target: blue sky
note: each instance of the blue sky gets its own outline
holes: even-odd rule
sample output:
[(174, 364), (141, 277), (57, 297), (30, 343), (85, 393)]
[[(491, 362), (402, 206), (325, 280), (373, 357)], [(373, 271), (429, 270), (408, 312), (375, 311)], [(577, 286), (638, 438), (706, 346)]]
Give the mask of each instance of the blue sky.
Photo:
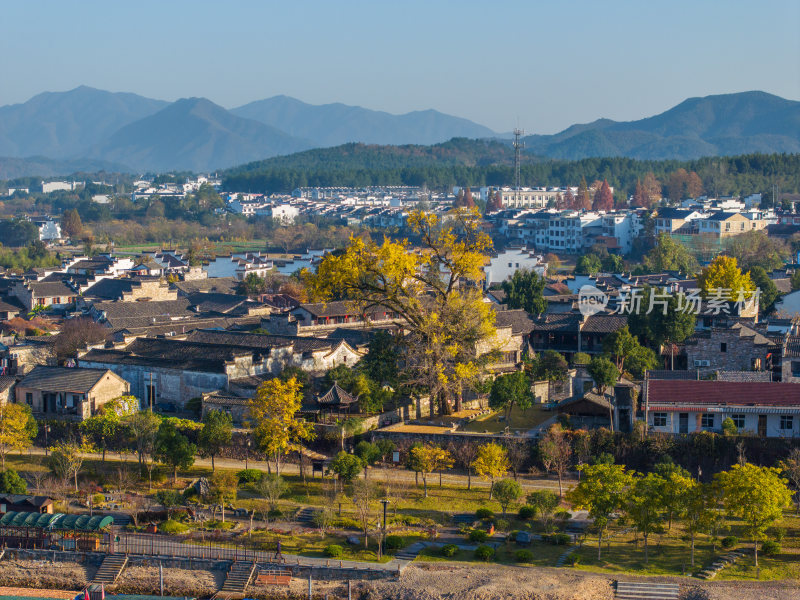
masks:
[(757, 89), (800, 100), (800, 4), (797, 0), (748, 2), (736, 0), (612, 1), (438, 1), (394, 0), (258, 1), (148, 0), (124, 1), (3, 0), (0, 45), (0, 105), (24, 101), (39, 92), (67, 90), (82, 84), (114, 91), (129, 91), (166, 100), (202, 95), (228, 108), (282, 93), (312, 103), (342, 102), (397, 113), (430, 108), (472, 119), (501, 132), (518, 125), (531, 133), (553, 133), (573, 123), (604, 117), (628, 121), (661, 112), (688, 97)]

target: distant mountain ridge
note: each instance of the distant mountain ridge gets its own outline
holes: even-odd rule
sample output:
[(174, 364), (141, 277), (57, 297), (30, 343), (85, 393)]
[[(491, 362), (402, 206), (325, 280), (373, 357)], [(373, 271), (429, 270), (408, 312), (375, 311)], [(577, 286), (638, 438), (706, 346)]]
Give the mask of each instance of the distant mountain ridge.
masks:
[(640, 159), (694, 159), (702, 156), (731, 155), (758, 152), (800, 152), (800, 102), (785, 99), (759, 91), (753, 91), (688, 99), (661, 114), (635, 121), (623, 122), (601, 119), (589, 124), (574, 125), (555, 135), (533, 135), (525, 138), (526, 151), (542, 156), (572, 160), (591, 157), (623, 156)]
[(426, 145), (435, 144), (456, 137), (481, 138), (494, 136), (496, 132), (468, 120), (444, 114), (434, 110), (416, 111), (398, 115), (337, 103), (318, 105), (312, 105), (287, 96), (282, 95), (253, 102), (231, 110), (234, 114), (261, 122), (283, 130), (296, 137), (313, 140), (318, 147), (335, 146), (348, 143), (395, 145), (411, 144)]
[[(315, 154), (315, 162), (325, 157), (333, 164), (368, 163), (376, 145), (399, 147), (396, 161), (453, 160), (471, 164), (506, 163), (508, 141), (480, 124), (432, 110), (412, 112), (400, 115), (340, 104), (311, 105), (286, 96), (277, 96), (228, 110), (204, 98), (186, 98), (171, 103), (126, 93), (114, 93), (82, 86), (66, 92), (45, 92), (24, 103), (0, 107), (0, 156), (17, 176), (43, 174), (40, 170), (60, 170), (66, 164), (97, 164), (98, 160), (133, 171), (214, 170), (252, 163), (316, 148), (332, 148), (329, 152)], [(572, 126), (554, 135), (532, 135), (525, 138), (527, 153), (540, 157), (573, 160), (592, 157), (627, 157), (641, 159), (692, 159), (705, 156), (782, 152), (800, 153), (800, 103), (761, 92), (745, 92), (689, 99), (660, 114), (636, 121), (618, 122), (607, 119)], [(454, 138), (489, 139), (493, 143), (475, 146), (467, 152), (443, 148), (442, 144)], [(307, 157), (287, 157), (288, 164), (307, 161)], [(46, 159), (58, 159), (59, 163), (45, 164)]]

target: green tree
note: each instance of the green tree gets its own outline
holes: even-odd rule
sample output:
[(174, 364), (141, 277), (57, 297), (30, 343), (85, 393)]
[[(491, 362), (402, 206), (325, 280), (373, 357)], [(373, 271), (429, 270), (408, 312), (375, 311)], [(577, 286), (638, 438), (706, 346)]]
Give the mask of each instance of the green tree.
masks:
[(268, 474), (264, 473), (258, 482), (257, 487), (258, 491), (267, 501), (271, 511), (277, 510), (279, 499), (289, 491), (289, 487), (285, 480), (280, 475), (274, 474)]
[(665, 233), (660, 233), (657, 238), (656, 243), (652, 250), (644, 257), (643, 265), (646, 272), (657, 273), (667, 271), (677, 271), (683, 274), (690, 275), (694, 273), (698, 268), (698, 264), (696, 260), (684, 246)]
[(626, 358), (635, 351), (639, 344), (638, 340), (630, 332), (628, 325), (625, 326), (610, 334), (603, 340), (603, 351), (608, 354), (620, 373), (624, 372), (624, 367)]
[(668, 529), (671, 529), (673, 520), (681, 516), (685, 508), (685, 491), (693, 480), (688, 472), (683, 468), (669, 461), (665, 461), (656, 464), (654, 471), (662, 480), (659, 496), (667, 517), (668, 523)]
[(483, 479), (491, 481), (489, 498), (492, 499), (493, 495), (494, 482), (496, 478), (503, 477), (508, 471), (510, 466), (506, 449), (494, 442), (490, 442), (479, 446), (476, 457), (472, 463), (473, 470)]
[(167, 517), (169, 520), (170, 516), (171, 510), (181, 505), (184, 500), (183, 496), (179, 491), (175, 490), (164, 489), (156, 491), (156, 500), (167, 512)]
[(121, 396), (110, 401), (99, 408), (95, 414), (81, 423), (80, 427), (95, 443), (99, 444), (102, 450), (102, 461), (105, 462), (106, 452), (108, 445), (117, 435), (123, 420), (133, 414), (138, 403), (138, 399), (133, 396)]
[(8, 469), (0, 472), (0, 493), (9, 494), (25, 494), (27, 491), (27, 485), (24, 479), (13, 469)]
[(494, 484), (494, 494), (496, 499), (500, 503), (503, 515), (505, 515), (509, 507), (523, 496), (523, 491), (521, 485), (513, 479), (503, 479)]
[(538, 490), (528, 494), (526, 498), (527, 505), (532, 507), (540, 521), (545, 531), (549, 534), (553, 516), (560, 503), (560, 497), (553, 492), (546, 490)]
[(381, 456), (381, 450), (377, 445), (362, 439), (355, 447), (355, 453), (362, 461), (364, 464), (365, 479), (368, 472), (367, 467), (373, 465)]
[(232, 439), (232, 416), (226, 412), (219, 410), (211, 410), (204, 415), (202, 421), (202, 428), (199, 433), (198, 438), (198, 444), (201, 454), (205, 456), (210, 456), (212, 464), (212, 472), (215, 472), (215, 456), (219, 454), (223, 448), (229, 445)]
[(663, 531), (663, 526), (661, 522), (662, 506), (660, 491), (663, 487), (663, 480), (658, 474), (650, 473), (644, 476), (636, 474), (633, 483), (628, 490), (625, 505), (626, 512), (634, 526), (644, 539), (645, 559), (645, 565), (649, 564), (649, 547), (648, 542), (650, 534)]
[(364, 462), (357, 456), (349, 454), (341, 450), (334, 458), (330, 464), (329, 470), (336, 474), (340, 480), (346, 483), (352, 482), (364, 469)]
[(783, 518), (783, 509), (791, 504), (792, 496), (785, 479), (781, 478), (780, 468), (760, 467), (749, 463), (734, 465), (729, 471), (717, 473), (714, 477), (715, 482), (722, 491), (723, 504), (730, 515), (743, 520), (748, 533), (753, 542), (756, 568), (758, 565), (758, 552), (759, 542), (764, 539), (767, 529)]
[(533, 400), (530, 381), (524, 371), (517, 371), (515, 372), (498, 376), (492, 383), (491, 390), (489, 396), (489, 404), (491, 408), (504, 410), (506, 421), (510, 426), (510, 416), (512, 408), (516, 405), (520, 410), (524, 411), (531, 407)]
[(177, 482), (177, 472), (179, 468), (187, 469), (193, 465), (197, 447), (184, 435), (180, 433), (172, 421), (165, 419), (159, 425), (155, 439), (153, 455), (156, 460), (171, 467), (173, 474), (173, 481)]
[(621, 273), (625, 268), (625, 264), (624, 260), (621, 256), (614, 254), (608, 254), (601, 259), (601, 267), (604, 272), (613, 273)]
[(546, 280), (533, 270), (527, 269), (517, 269), (510, 279), (503, 281), (501, 285), (506, 294), (506, 302), (509, 308), (516, 309), (523, 309), (529, 313), (537, 315), (544, 313), (547, 309), (547, 302), (544, 298), (543, 293), (546, 284)]
[(780, 294), (776, 286), (762, 266), (754, 266), (750, 271), (751, 280), (755, 287), (759, 291), (759, 301), (760, 307), (763, 312), (768, 312), (774, 305), (775, 301), (779, 298)]
[[(590, 376), (593, 380), (601, 396), (605, 397), (606, 391), (617, 383), (620, 373), (616, 366), (607, 358), (601, 356), (597, 356), (591, 359), (587, 369)], [(613, 400), (609, 400), (609, 411), (610, 425), (613, 432), (614, 429), (614, 405)]]
[(453, 465), (453, 457), (448, 451), (440, 447), (430, 444), (419, 445), (410, 449), (411, 460), (415, 466), (414, 470), (419, 472), (422, 476), (424, 489), (424, 497), (428, 497), (427, 479), (428, 475), (436, 471), (451, 468)]
[(594, 465), (583, 465), (579, 468), (582, 472), (582, 477), (578, 485), (568, 493), (568, 498), (577, 508), (587, 510), (598, 532), (598, 560), (601, 559), (602, 540), (603, 534), (606, 530), (612, 514), (624, 509), (627, 492), (633, 481), (633, 475), (626, 470), (624, 466), (612, 464), (596, 464)]
[(238, 292), (244, 295), (251, 296), (257, 296), (267, 292), (267, 284), (265, 279), (257, 274), (258, 273), (251, 272), (241, 281), (238, 287)]
[(600, 258), (594, 254), (584, 254), (577, 259), (574, 271), (575, 275), (589, 275), (593, 276), (602, 270), (602, 263)]
[(220, 504), (221, 510), (222, 522), (225, 522), (225, 505), (231, 503), (236, 500), (238, 492), (238, 477), (230, 471), (213, 472), (210, 482), (210, 492), (213, 499)]
[(713, 524), (717, 517), (718, 497), (712, 485), (699, 483), (690, 478), (682, 490), (685, 509), (683, 516), (684, 526), (690, 537), (691, 555), (691, 566), (695, 566), (695, 542), (698, 534), (709, 532), (713, 529)]
[[(629, 315), (628, 324), (630, 331), (640, 339), (644, 339), (657, 348), (664, 344), (680, 344), (688, 337), (694, 333), (696, 322), (696, 315), (685, 306), (681, 305), (679, 297), (665, 290), (658, 290), (646, 285), (641, 294), (640, 302)], [(649, 310), (652, 303), (653, 309)]]
[(144, 465), (146, 455), (152, 455), (155, 444), (156, 437), (161, 423), (161, 418), (149, 410), (142, 410), (131, 415), (126, 420), (128, 427), (135, 442), (140, 468)]

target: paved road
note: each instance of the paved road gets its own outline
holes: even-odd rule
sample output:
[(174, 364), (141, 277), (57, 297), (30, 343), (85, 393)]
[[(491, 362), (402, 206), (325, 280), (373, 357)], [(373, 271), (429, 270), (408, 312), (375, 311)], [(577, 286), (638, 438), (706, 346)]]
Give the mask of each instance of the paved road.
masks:
[[(368, 469), (368, 478), (379, 483), (388, 480), (394, 482), (400, 481), (413, 484), (415, 480), (415, 473), (402, 468), (377, 466)], [(532, 490), (545, 489), (558, 491), (558, 482), (554, 479), (532, 478), (520, 475), (519, 481), (523, 488)], [(236, 459), (222, 458), (215, 458), (215, 465), (220, 468), (241, 470), (245, 468), (245, 461)], [(448, 485), (467, 486), (467, 475), (453, 473), (442, 474), (442, 483)], [(135, 456), (124, 455), (122, 461), (116, 453), (106, 452), (106, 461), (115, 464), (127, 464), (133, 467), (137, 464)], [(291, 463), (283, 463), (282, 472), (289, 474), (300, 474), (298, 465)], [(490, 483), (473, 475), (471, 484), (473, 488), (479, 488), (488, 489)], [(266, 461), (248, 460), (248, 467), (268, 471), (268, 466)], [(210, 459), (196, 457), (193, 465), (208, 468), (212, 467)], [(45, 453), (43, 448), (35, 447), (22, 453), (23, 456), (28, 454), (43, 456)], [(429, 486), (433, 488), (438, 485), (439, 475), (429, 475)], [(84, 458), (100, 460), (102, 456), (98, 453), (83, 453)], [(565, 480), (564, 485), (565, 490), (573, 487), (574, 482)], [(420, 488), (422, 482), (420, 477)], [(270, 466), (274, 469), (274, 464)]]

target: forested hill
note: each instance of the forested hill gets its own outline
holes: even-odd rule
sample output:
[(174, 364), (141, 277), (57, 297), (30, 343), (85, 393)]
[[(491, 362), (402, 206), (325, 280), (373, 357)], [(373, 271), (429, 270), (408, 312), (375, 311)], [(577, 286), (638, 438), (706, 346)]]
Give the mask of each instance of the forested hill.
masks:
[[(298, 187), (313, 186), (423, 185), (436, 189), (444, 189), (454, 185), (485, 185), (497, 187), (513, 183), (513, 149), (506, 144), (496, 141), (453, 139), (448, 142), (431, 146), (380, 146), (349, 144), (333, 148), (312, 150), (251, 163), (224, 172), (224, 184), (226, 190), (259, 193), (286, 193)], [(751, 154), (731, 157), (711, 157), (688, 161), (666, 160), (638, 160), (627, 158), (590, 158), (574, 161), (543, 159), (525, 155), (521, 170), (522, 184), (532, 186), (577, 185), (584, 176), (588, 182), (605, 179), (620, 192), (632, 194), (637, 181), (652, 171), (661, 182), (676, 169), (682, 168), (699, 173), (707, 193), (721, 195), (760, 192), (767, 194), (775, 183), (782, 192), (800, 193), (800, 154)]]

